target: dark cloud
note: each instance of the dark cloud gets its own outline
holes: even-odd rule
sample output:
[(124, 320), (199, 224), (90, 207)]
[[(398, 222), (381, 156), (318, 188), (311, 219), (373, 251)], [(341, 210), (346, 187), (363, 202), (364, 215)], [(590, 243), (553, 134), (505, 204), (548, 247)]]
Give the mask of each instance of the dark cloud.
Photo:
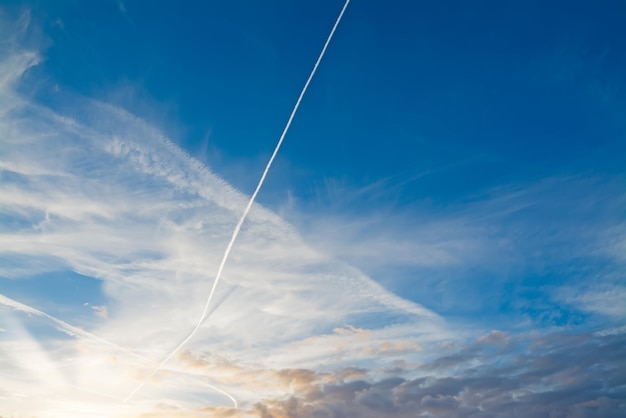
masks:
[[(626, 416), (626, 333), (603, 335), (598, 333), (570, 334), (560, 333), (533, 339), (515, 338), (495, 333), (453, 353), (446, 353), (423, 368), (424, 375), (413, 379), (394, 377), (376, 381), (360, 379), (346, 382), (340, 381), (330, 384), (315, 384), (315, 389), (296, 394), (285, 400), (271, 400), (255, 405), (255, 410), (261, 418), (363, 418), (378, 417), (507, 418), (511, 417), (530, 418), (614, 418)], [(507, 350), (500, 350), (505, 343)]]

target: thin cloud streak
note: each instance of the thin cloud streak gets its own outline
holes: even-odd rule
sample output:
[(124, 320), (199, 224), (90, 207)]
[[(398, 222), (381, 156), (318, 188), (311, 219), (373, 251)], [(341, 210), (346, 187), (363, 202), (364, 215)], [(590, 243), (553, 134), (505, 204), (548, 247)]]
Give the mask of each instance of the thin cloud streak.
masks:
[(76, 327), (66, 322), (44, 312), (0, 294), (0, 304), (22, 312), (39, 316), (48, 319), (58, 325), (60, 330), (71, 336), (76, 337), (80, 336), (97, 342), (113, 348), (124, 353), (140, 359), (145, 359), (144, 357), (134, 352), (93, 334)]
[[(72, 325), (51, 315), (32, 307), (0, 294), (0, 304), (21, 312), (38, 316), (48, 319), (58, 325), (60, 330), (70, 336), (75, 337), (82, 337), (112, 348), (117, 352), (122, 352), (142, 361), (145, 366), (152, 363), (150, 359), (142, 355), (127, 349), (82, 329)], [(80, 386), (72, 385), (73, 388), (82, 392), (94, 394), (123, 402), (124, 398), (99, 391), (86, 388)], [(227, 397), (232, 401), (235, 408), (238, 408), (238, 402), (231, 394), (217, 387), (206, 382), (194, 379), (195, 383), (203, 385)]]

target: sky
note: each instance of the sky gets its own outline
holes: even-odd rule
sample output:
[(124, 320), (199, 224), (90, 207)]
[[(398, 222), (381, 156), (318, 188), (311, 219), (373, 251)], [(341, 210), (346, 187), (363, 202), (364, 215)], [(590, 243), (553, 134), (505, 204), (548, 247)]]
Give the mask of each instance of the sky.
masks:
[(344, 3), (340, 0), (256, 0), (164, 2), (141, 0), (0, 0), (0, 417), (221, 418), (471, 418), (606, 418), (626, 416), (626, 25), (626, 3), (620, 0), (580, 1), (350, 1), (216, 283), (225, 251)]

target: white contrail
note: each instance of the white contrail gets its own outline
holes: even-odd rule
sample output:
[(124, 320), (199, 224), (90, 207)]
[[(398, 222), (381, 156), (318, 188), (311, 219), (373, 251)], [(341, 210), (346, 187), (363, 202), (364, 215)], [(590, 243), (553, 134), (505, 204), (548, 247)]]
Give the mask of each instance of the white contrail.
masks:
[(212, 389), (217, 392), (222, 394), (229, 398), (233, 403), (234, 408), (238, 408), (238, 403), (236, 399), (231, 395), (227, 392), (215, 386), (205, 382), (202, 382), (196, 379), (196, 383), (201, 383)]
[(4, 305), (23, 312), (47, 318), (57, 324), (63, 332), (75, 337), (80, 336), (94, 340), (124, 352), (138, 358), (144, 359), (142, 356), (132, 351), (107, 340), (91, 333), (83, 330), (55, 317), (37, 309), (0, 294), (0, 304)]
[(321, 61), (350, 1), (346, 0), (338, 16), (307, 80), (299, 96), (272, 154), (252, 195), (246, 207), (233, 232), (231, 239), (227, 246), (218, 269), (214, 282), (200, 318), (188, 336), (175, 348), (164, 359), (150, 374), (146, 379), (133, 389), (124, 401), (126, 402), (139, 390), (183, 347), (193, 338), (201, 326), (205, 319), (217, 286), (221, 278), (222, 272), (232, 249), (233, 245), (248, 214), (264, 182), (268, 172), (275, 158), (290, 127), (294, 117), (307, 90), (311, 81), (314, 76)]
[[(59, 325), (60, 330), (74, 337), (79, 336), (94, 340), (131, 355), (142, 361), (145, 365), (151, 363), (151, 360), (133, 351), (118, 345), (96, 335), (81, 329), (40, 310), (0, 294), (0, 304), (22, 312), (46, 318)], [(215, 391), (224, 395), (232, 401), (235, 408), (239, 407), (238, 406), (237, 400), (227, 392), (215, 386), (196, 378), (191, 378), (197, 383), (207, 386)], [(98, 395), (122, 401), (125, 399), (121, 397), (72, 385), (73, 388), (84, 392)]]

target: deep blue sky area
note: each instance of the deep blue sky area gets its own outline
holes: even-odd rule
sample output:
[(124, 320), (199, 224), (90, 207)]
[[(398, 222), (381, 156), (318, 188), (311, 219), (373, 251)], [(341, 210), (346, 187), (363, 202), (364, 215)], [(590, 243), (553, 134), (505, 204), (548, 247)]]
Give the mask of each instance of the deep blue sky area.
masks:
[[(338, 178), (356, 188), (388, 177), (403, 180), (433, 170), (427, 181), (406, 182), (397, 201), (404, 203), (423, 198), (444, 202), (499, 184), (558, 174), (615, 172), (625, 162), (623, 145), (625, 96), (622, 76), (626, 71), (626, 31), (623, 24), (626, 8), (622, 1), (585, 2), (581, 1), (519, 2), (395, 2), (354, 1), (302, 106), (267, 185), (290, 190), (295, 196), (307, 198), (324, 178)], [(154, 120), (190, 153), (202, 159), (236, 185), (250, 190), (274, 144), (341, 4), (336, 1), (304, 2), (148, 2), (77, 2), (32, 2), (34, 19), (43, 22), (51, 41), (46, 53), (46, 72), (65, 88), (84, 95), (102, 95)], [(247, 168), (230, 172), (225, 168), (234, 161)]]

